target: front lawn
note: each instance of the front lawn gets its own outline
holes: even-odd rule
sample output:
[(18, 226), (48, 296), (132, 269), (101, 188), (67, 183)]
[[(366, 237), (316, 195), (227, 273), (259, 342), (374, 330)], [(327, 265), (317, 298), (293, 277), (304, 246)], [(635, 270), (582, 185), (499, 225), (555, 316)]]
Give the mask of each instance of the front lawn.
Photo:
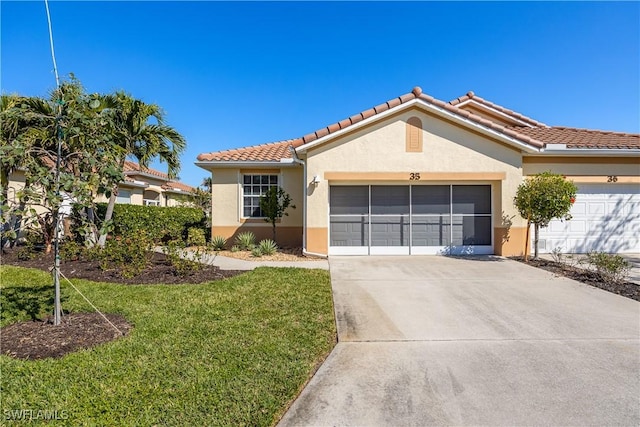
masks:
[[(3, 419), (19, 416), (17, 411), (24, 409), (34, 418), (53, 414), (65, 419), (55, 422), (70, 425), (272, 425), (279, 418), (318, 364), (334, 346), (336, 333), (333, 314), (329, 276), (326, 271), (278, 268), (261, 268), (236, 277), (200, 285), (120, 285), (74, 280), (74, 284), (103, 312), (122, 314), (133, 326), (128, 336), (98, 347), (70, 354), (62, 358), (26, 361), (0, 355), (1, 413)], [(42, 286), (51, 286), (51, 275), (40, 271), (0, 265), (0, 282), (2, 289), (15, 288), (27, 296), (42, 291)], [(90, 306), (67, 284), (63, 284), (64, 309), (74, 312), (91, 311)], [(3, 312), (2, 326), (29, 318), (18, 310)]]

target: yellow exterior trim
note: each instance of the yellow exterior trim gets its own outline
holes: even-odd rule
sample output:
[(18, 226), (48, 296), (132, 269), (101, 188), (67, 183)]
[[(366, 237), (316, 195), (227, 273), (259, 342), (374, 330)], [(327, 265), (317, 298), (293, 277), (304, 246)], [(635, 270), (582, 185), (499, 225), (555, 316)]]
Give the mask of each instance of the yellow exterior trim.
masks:
[(603, 175), (597, 176), (579, 176), (565, 175), (567, 179), (577, 183), (594, 183), (617, 184), (640, 184), (640, 176), (629, 176), (611, 175), (607, 176)]
[(306, 233), (307, 245), (306, 250), (313, 253), (328, 255), (328, 228), (322, 227), (308, 227)]
[(506, 172), (434, 172), (408, 171), (406, 172), (324, 172), (324, 180), (345, 181), (405, 181), (416, 184), (427, 181), (501, 181), (506, 179)]

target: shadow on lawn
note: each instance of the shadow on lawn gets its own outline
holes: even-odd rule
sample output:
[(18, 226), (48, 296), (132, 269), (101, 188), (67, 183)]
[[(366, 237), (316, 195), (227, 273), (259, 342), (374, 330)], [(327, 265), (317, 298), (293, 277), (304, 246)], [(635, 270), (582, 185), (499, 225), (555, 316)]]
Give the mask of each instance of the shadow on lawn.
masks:
[[(17, 317), (24, 313), (33, 321), (45, 318), (53, 312), (54, 298), (54, 290), (52, 285), (43, 285), (38, 287), (28, 286), (15, 286), (3, 288), (0, 294), (0, 305), (2, 309), (0, 312), (0, 320), (4, 321), (8, 319)], [(66, 301), (66, 297), (61, 295), (61, 302)]]

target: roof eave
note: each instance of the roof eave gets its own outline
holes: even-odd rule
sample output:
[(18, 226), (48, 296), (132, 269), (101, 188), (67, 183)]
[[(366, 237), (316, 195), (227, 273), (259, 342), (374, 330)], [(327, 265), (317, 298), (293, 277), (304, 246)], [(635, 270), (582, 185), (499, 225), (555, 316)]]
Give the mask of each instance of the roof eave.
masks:
[(539, 156), (571, 156), (592, 157), (590, 156), (600, 157), (604, 156), (609, 157), (640, 157), (640, 149), (619, 149), (613, 148), (609, 149), (595, 148), (554, 148), (550, 149), (543, 149), (532, 155)]
[(210, 170), (214, 168), (254, 168), (273, 167), (275, 168), (300, 166), (289, 158), (284, 158), (279, 161), (228, 161), (224, 160), (208, 161), (198, 161), (194, 162), (196, 166), (200, 167), (206, 170)]

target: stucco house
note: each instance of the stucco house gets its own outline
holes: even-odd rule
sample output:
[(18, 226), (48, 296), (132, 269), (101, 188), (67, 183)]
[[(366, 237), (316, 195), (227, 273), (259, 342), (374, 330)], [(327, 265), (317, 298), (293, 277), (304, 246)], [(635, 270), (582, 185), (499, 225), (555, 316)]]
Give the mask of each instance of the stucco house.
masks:
[(550, 126), (478, 97), (472, 92), (448, 102), (435, 99), (416, 86), (412, 91), (299, 138), (254, 146), (200, 154), (196, 164), (212, 173), (213, 218), (212, 234), (231, 238), (239, 232), (251, 230), (260, 238), (270, 237), (270, 227), (261, 217), (258, 199), (270, 186), (282, 186), (298, 207), (278, 224), (280, 245), (302, 246), (306, 253), (324, 255), (413, 254), (480, 254), (519, 255), (524, 251), (526, 223), (517, 212), (512, 202), (518, 186), (528, 176), (547, 170), (564, 175), (577, 184), (579, 191), (571, 212), (573, 219), (565, 222), (555, 221), (541, 232), (541, 249), (548, 252), (559, 246), (563, 251), (580, 253), (596, 250), (624, 253), (640, 252), (640, 135), (617, 132)]
[[(117, 203), (143, 205), (166, 206), (177, 206), (190, 203), (194, 188), (186, 184), (170, 179), (166, 173), (150, 168), (141, 168), (139, 164), (126, 160), (124, 170), (125, 180), (119, 184)], [(18, 169), (9, 176), (9, 183), (8, 187), (9, 203), (17, 203), (17, 192), (24, 187), (25, 179), (24, 171)], [(96, 197), (96, 202), (107, 202), (108, 200), (103, 194)]]
[[(137, 162), (126, 161), (124, 167), (124, 172), (125, 180), (119, 184), (116, 203), (128, 204), (158, 206), (179, 206), (185, 204), (189, 204), (194, 188), (186, 184), (170, 179), (166, 173), (150, 168), (142, 168)], [(100, 201), (108, 201), (103, 195)]]

